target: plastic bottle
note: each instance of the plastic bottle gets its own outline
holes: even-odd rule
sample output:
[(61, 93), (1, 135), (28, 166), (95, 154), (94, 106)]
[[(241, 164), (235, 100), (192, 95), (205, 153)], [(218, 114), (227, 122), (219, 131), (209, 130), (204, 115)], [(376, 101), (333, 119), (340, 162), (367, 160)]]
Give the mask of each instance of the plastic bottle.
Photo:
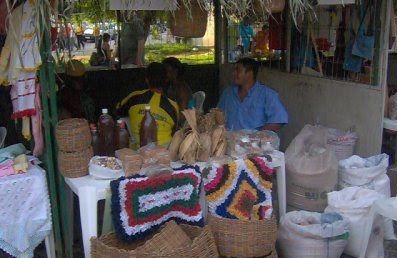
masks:
[(145, 113), (143, 118), (141, 122), (140, 131), (140, 147), (145, 146), (150, 143), (154, 143), (157, 144), (157, 125), (155, 120), (153, 116), (150, 111), (150, 105), (146, 105), (148, 106), (145, 106)]
[(108, 109), (102, 109), (102, 114), (99, 119), (98, 125), (99, 129), (100, 149), (100, 154), (104, 156), (114, 156), (115, 149), (114, 142), (114, 132), (115, 124), (112, 118), (108, 113)]
[(126, 128), (126, 127), (125, 123), (121, 120), (117, 120), (117, 123), (115, 133), (115, 150), (117, 150), (130, 147), (129, 146), (129, 134)]
[(100, 149), (99, 134), (97, 128), (95, 124), (90, 124), (90, 128), (91, 132), (92, 142), (91, 144), (93, 149), (94, 155), (100, 155)]

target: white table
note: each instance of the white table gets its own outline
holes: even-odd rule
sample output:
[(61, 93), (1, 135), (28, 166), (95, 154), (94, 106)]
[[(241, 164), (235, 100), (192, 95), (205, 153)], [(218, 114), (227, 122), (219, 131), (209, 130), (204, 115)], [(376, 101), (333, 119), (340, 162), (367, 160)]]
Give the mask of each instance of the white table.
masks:
[[(91, 252), (90, 239), (93, 237), (97, 237), (97, 209), (98, 201), (106, 199), (107, 192), (110, 192), (110, 180), (98, 180), (88, 175), (80, 178), (65, 178), (66, 183), (70, 188), (79, 198), (79, 204), (81, 224), (85, 257), (87, 258), (91, 257), (90, 252)], [(269, 165), (275, 169), (276, 168), (279, 209), (279, 217), (283, 216), (286, 212), (286, 181), (285, 162), (284, 153), (277, 151), (275, 151), (269, 155), (273, 158)], [(74, 208), (70, 204), (69, 207)]]
[(0, 177), (0, 205), (1, 209), (0, 218), (0, 247), (14, 256), (23, 257), (33, 256), (34, 249), (44, 240), (46, 245), (47, 257), (51, 258), (55, 258), (55, 246), (52, 231), (51, 210), (45, 170), (35, 165), (29, 165), (28, 171), (22, 174)]

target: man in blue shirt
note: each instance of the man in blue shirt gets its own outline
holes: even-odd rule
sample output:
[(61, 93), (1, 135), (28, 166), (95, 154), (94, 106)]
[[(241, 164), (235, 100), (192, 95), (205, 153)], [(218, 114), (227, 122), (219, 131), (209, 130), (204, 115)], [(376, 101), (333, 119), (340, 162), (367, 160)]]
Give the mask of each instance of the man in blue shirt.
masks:
[(257, 81), (258, 65), (256, 61), (250, 58), (241, 58), (236, 64), (234, 75), (235, 84), (226, 88), (223, 93), (217, 106), (226, 113), (226, 128), (229, 130), (236, 130), (249, 129), (278, 131), (283, 125), (288, 123), (288, 115), (278, 96), (277, 92), (262, 84)]

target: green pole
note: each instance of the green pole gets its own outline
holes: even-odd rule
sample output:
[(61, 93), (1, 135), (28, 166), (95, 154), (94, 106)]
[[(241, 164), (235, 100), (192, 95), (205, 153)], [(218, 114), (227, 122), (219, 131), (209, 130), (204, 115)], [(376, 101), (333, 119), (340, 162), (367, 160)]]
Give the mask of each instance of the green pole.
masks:
[[(53, 220), (53, 225), (56, 247), (56, 249), (58, 256), (63, 257), (63, 251), (61, 233), (60, 222), (59, 217), (58, 196), (56, 186), (55, 171), (53, 159), (53, 154), (50, 119), (50, 115), (49, 104), (47, 96), (48, 90), (48, 82), (46, 72), (48, 64), (46, 52), (47, 45), (44, 39), (48, 37), (47, 32), (43, 28), (44, 34), (42, 35), (40, 47), (40, 52), (42, 60), (42, 65), (40, 69), (40, 77), (42, 88), (42, 95), (43, 117), (44, 117), (43, 122), (44, 129), (45, 145), (44, 161), (48, 175), (49, 186)], [(42, 20), (40, 18), (40, 25), (44, 28)]]
[[(54, 72), (54, 60), (51, 54), (51, 45), (49, 28), (44, 24), (49, 24), (49, 11), (48, 6), (43, 3), (38, 3), (44, 6), (43, 11), (45, 12), (39, 15), (40, 18), (41, 32), (40, 50), (42, 59), (42, 65), (40, 71), (40, 75), (42, 86), (42, 99), (44, 115), (45, 147), (45, 162), (47, 167), (51, 197), (54, 229), (56, 243), (57, 257), (64, 257), (63, 247), (62, 243), (61, 224), (65, 232), (64, 237), (65, 242), (69, 245), (67, 249), (66, 257), (72, 257), (72, 239), (69, 238), (70, 234), (68, 224), (68, 218), (66, 214), (67, 205), (65, 193), (65, 184), (63, 178), (57, 170), (57, 146), (55, 140), (54, 134), (58, 118), (56, 99), (55, 81)], [(59, 208), (57, 185), (59, 192), (60, 210)], [(61, 211), (61, 222), (60, 220), (59, 211)]]

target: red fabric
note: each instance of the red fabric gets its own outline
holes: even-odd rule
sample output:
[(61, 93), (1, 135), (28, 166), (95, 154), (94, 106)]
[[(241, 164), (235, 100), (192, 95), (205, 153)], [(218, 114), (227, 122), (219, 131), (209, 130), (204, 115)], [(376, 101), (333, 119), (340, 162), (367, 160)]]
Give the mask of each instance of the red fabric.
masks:
[(282, 16), (282, 13), (278, 13), (276, 14), (272, 14), (272, 16), (269, 16), (269, 48), (272, 50), (286, 50), (286, 46), (285, 29), (286, 29), (285, 25), (285, 21)]
[(22, 118), (28, 116), (28, 117), (33, 116), (37, 115), (36, 114), (36, 109), (27, 109), (29, 110), (20, 111), (22, 112), (17, 112), (12, 114), (11, 118), (14, 119)]

